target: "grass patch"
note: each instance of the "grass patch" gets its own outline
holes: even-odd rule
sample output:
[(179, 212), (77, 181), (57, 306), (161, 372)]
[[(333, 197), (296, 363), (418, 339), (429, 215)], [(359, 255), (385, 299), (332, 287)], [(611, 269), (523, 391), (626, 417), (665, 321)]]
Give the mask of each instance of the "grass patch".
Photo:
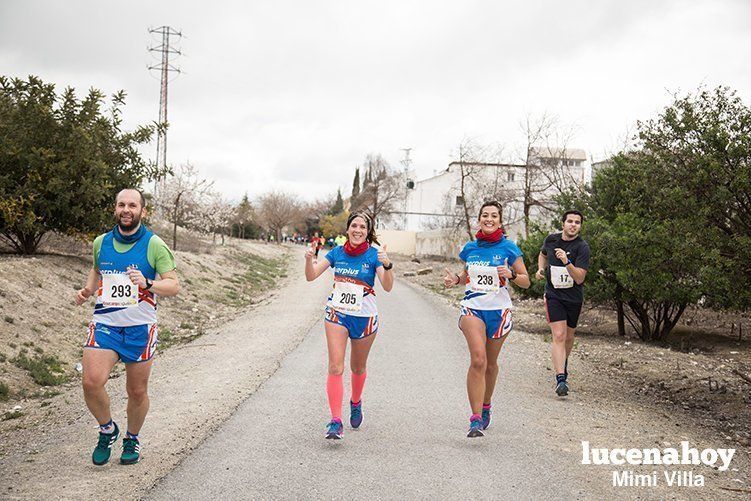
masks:
[(0, 401), (4, 401), (8, 399), (10, 395), (10, 390), (7, 384), (1, 381), (0, 382)]
[(165, 349), (174, 344), (175, 340), (174, 334), (171, 330), (164, 328), (166, 329), (160, 329), (158, 333), (158, 344), (160, 349)]
[(4, 413), (2, 420), (6, 421), (19, 418), (23, 416), (23, 412), (19, 410), (15, 410), (17, 411), (9, 411)]
[(56, 357), (51, 355), (41, 356), (37, 355), (32, 358), (27, 357), (25, 353), (21, 353), (14, 359), (14, 363), (19, 367), (26, 370), (35, 382), (42, 386), (54, 386), (62, 384), (68, 380), (68, 375), (66, 375), (59, 361)]

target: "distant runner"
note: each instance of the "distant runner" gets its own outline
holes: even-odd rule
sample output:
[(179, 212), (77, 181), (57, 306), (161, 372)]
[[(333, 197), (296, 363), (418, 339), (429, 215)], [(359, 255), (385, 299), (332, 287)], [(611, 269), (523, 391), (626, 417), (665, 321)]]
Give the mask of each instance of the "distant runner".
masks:
[(476, 240), (467, 243), (459, 255), (465, 266), (458, 275), (447, 269), (443, 284), (447, 287), (452, 287), (461, 283), (465, 283), (465, 296), (461, 303), (459, 326), (467, 341), (471, 360), (467, 375), (467, 389), (471, 411), (468, 437), (481, 437), (491, 423), (491, 401), (499, 370), (497, 360), (505, 340), (513, 327), (512, 305), (508, 290), (509, 280), (524, 288), (529, 287), (530, 282), (520, 249), (504, 235), (501, 225), (501, 204), (495, 200), (483, 203), (478, 218), (480, 229), (476, 235)]
[(574, 210), (565, 212), (562, 219), (563, 227), (562, 232), (549, 235), (545, 240), (538, 256), (538, 267), (536, 278), (546, 280), (545, 293), (545, 306), (547, 318), (552, 334), (552, 360), (556, 375), (556, 395), (563, 397), (569, 393), (568, 378), (568, 361), (574, 342), (574, 336), (583, 302), (583, 285), (589, 265), (590, 251), (588, 244), (579, 236), (584, 218), (580, 212)]
[(116, 224), (111, 231), (96, 238), (93, 245), (93, 266), (84, 287), (77, 292), (75, 300), (79, 306), (96, 293), (96, 304), (83, 351), (83, 388), (86, 404), (99, 424), (99, 438), (91, 458), (95, 465), (104, 465), (109, 461), (112, 446), (118, 439), (120, 428), (112, 419), (109, 397), (105, 388), (112, 369), (120, 359), (126, 366), (127, 412), (127, 425), (120, 462), (124, 464), (137, 463), (141, 458), (139, 434), (149, 408), (147, 387), (157, 343), (157, 296), (175, 296), (180, 291), (174, 258), (167, 245), (140, 222), (146, 213), (145, 199), (138, 189), (125, 189), (117, 194), (114, 213)]
[(325, 438), (330, 439), (341, 439), (343, 435), (342, 412), (343, 388), (343, 374), (347, 339), (351, 339), (351, 353), (350, 357), (351, 373), (350, 425), (358, 429), (363, 419), (361, 395), (365, 384), (367, 359), (378, 330), (378, 316), (374, 288), (376, 275), (387, 293), (392, 290), (394, 281), (393, 264), (388, 257), (385, 246), (379, 249), (372, 246), (377, 240), (372, 219), (366, 213), (353, 213), (347, 220), (347, 240), (345, 244), (329, 251), (324, 260), (314, 263), (315, 246), (314, 242), (306, 252), (305, 274), (308, 281), (316, 280), (329, 266), (334, 268), (334, 289), (328, 300), (325, 312), (325, 328), (328, 351), (328, 375), (326, 389), (331, 415)]

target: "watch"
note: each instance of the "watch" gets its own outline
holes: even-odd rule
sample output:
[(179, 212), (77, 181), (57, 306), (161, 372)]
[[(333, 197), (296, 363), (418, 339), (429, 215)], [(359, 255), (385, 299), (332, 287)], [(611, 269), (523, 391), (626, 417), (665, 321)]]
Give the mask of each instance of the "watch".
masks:
[(388, 270), (387, 271), (392, 269), (394, 265), (393, 262), (391, 262), (387, 265), (383, 265), (384, 270)]
[(515, 271), (516, 270), (511, 269), (511, 277), (510, 277), (512, 281), (516, 279), (518, 275), (517, 274)]
[(147, 278), (144, 280), (146, 281), (146, 285), (145, 289), (148, 290), (153, 286), (153, 281), (152, 281)]

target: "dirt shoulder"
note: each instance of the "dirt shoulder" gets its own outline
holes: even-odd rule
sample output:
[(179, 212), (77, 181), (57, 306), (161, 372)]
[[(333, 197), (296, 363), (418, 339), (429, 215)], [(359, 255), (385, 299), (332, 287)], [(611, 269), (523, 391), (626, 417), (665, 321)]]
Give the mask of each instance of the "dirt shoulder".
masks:
[[(718, 446), (735, 448), (746, 465), (751, 457), (751, 384), (738, 374), (751, 374), (751, 322), (748, 318), (698, 310), (688, 312), (670, 339), (661, 344), (646, 344), (634, 337), (618, 337), (615, 312), (589, 306), (585, 302), (569, 367), (571, 384), (581, 400), (604, 406), (626, 406), (640, 411), (649, 410), (656, 418), (648, 427), (665, 418), (706, 437), (714, 437)], [(405, 257), (395, 256), (399, 277), (432, 292), (457, 305), (464, 293), (460, 288), (446, 289), (441, 285), (445, 266), (458, 271), (459, 262), (426, 260), (416, 263)], [(549, 346), (551, 339), (541, 300), (520, 300), (517, 296), (514, 300), (515, 331), (538, 336)], [(751, 471), (737, 471), (734, 486), (751, 492)], [(747, 340), (729, 335), (732, 322), (747, 322)], [(549, 374), (552, 392), (554, 376), (549, 356), (544, 356), (540, 367)], [(664, 429), (666, 440), (676, 432), (672, 429)]]

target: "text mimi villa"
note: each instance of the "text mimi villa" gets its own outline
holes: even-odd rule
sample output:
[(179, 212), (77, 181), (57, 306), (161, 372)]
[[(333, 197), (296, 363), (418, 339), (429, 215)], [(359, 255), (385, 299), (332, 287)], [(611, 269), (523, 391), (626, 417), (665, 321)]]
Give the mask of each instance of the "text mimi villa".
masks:
[[(703, 465), (716, 468), (720, 471), (726, 471), (729, 467), (736, 449), (719, 449), (709, 448), (701, 450), (691, 447), (687, 441), (682, 441), (679, 448), (670, 447), (662, 449), (654, 448), (642, 449), (608, 448), (591, 448), (589, 442), (582, 440), (582, 464), (607, 465), (650, 465), (677, 466), (696, 466)], [(704, 476), (691, 471), (677, 470), (670, 471), (666, 469), (661, 476), (656, 471), (646, 474), (637, 474), (630, 470), (612, 471), (612, 478), (613, 486), (620, 487), (654, 487), (659, 485), (660, 479), (664, 479), (664, 483), (669, 487), (704, 487)]]

